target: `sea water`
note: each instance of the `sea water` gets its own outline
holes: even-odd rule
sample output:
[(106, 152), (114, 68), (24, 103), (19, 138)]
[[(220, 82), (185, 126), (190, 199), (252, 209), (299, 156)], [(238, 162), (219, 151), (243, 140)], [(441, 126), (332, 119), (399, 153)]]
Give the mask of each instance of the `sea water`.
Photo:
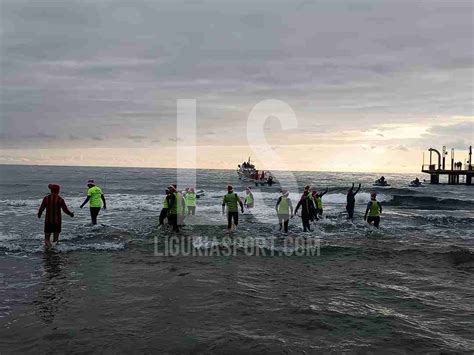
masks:
[[(324, 218), (312, 225), (312, 233), (302, 233), (301, 218), (290, 219), (290, 238), (279, 232), (275, 209), (280, 187), (252, 187), (256, 202), (255, 207), (241, 215), (237, 231), (229, 236), (225, 231), (226, 221), (221, 212), (221, 202), (229, 183), (242, 198), (247, 183), (240, 181), (233, 170), (197, 170), (195, 186), (206, 192), (197, 202), (197, 215), (186, 220), (182, 235), (192, 249), (218, 251), (206, 254), (159, 256), (170, 236), (157, 225), (166, 187), (177, 180), (177, 170), (168, 169), (2, 166), (0, 170), (0, 348), (0, 352), (85, 352), (92, 351), (125, 352), (212, 352), (365, 351), (472, 351), (474, 347), (473, 327), (474, 323), (474, 187), (424, 184), (420, 188), (408, 187), (413, 175), (383, 174), (392, 186), (380, 188), (371, 186), (378, 174), (351, 173), (294, 172), (298, 187), (289, 193), (295, 208), (304, 185), (309, 184), (319, 190), (330, 189), (323, 198)], [(60, 244), (50, 251), (44, 251), (43, 221), (35, 216), (49, 183), (61, 184), (61, 194), (76, 217), (64, 216)], [(92, 178), (104, 190), (108, 208), (99, 215), (99, 225), (91, 226), (88, 208), (78, 209), (85, 197), (87, 180)], [(362, 220), (371, 191), (376, 191), (383, 208), (381, 228), (377, 230)], [(363, 184), (357, 197), (353, 221), (346, 220), (345, 195), (352, 182)], [(258, 242), (261, 253), (250, 255), (242, 245), (234, 245), (231, 253), (218, 253), (224, 241)], [(295, 253), (290, 239), (317, 240), (318, 253)], [(185, 171), (184, 176), (192, 183), (193, 171)]]

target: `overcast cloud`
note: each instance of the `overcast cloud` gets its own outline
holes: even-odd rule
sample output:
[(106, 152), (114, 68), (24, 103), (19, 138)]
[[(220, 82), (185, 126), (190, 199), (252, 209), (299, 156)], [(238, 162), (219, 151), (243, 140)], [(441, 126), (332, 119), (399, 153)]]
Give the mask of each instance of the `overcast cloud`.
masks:
[[(381, 124), (424, 125), (427, 131), (418, 138), (383, 139), (383, 131), (375, 143), (402, 149), (424, 146), (433, 135), (440, 141), (472, 142), (473, 91), (474, 87), (473, 2), (469, 0), (318, 1), (141, 1), (1, 0), (1, 118), (2, 146), (9, 149), (27, 147), (83, 146), (116, 147), (156, 145), (169, 146), (176, 144), (176, 98), (196, 98), (198, 103), (198, 144), (225, 144), (230, 133), (240, 145), (246, 143), (244, 133), (248, 112), (261, 100), (270, 98), (286, 101), (297, 113), (299, 130), (289, 133), (291, 144), (297, 144), (300, 131), (329, 134), (336, 144), (348, 129), (368, 130), (379, 128)], [(267, 125), (269, 137), (273, 135), (271, 125)], [(451, 125), (448, 131), (439, 125)]]

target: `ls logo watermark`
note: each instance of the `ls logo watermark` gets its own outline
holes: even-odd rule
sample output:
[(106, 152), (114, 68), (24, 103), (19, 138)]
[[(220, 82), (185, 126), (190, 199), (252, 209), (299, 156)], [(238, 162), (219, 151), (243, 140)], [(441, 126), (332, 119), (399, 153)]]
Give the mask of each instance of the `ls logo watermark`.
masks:
[[(264, 124), (269, 117), (277, 118), (283, 130), (295, 129), (298, 127), (296, 115), (292, 108), (285, 102), (278, 100), (263, 100), (255, 105), (249, 113), (247, 120), (246, 131), (247, 142), (253, 154), (253, 159), (262, 162), (261, 171), (269, 171), (274, 167), (279, 167), (281, 171), (272, 174), (281, 189), (291, 192), (298, 192), (298, 187), (295, 176), (265, 138)], [(197, 99), (177, 99), (177, 108), (176, 170), (178, 191), (186, 186), (196, 186), (196, 168), (187, 169), (183, 167), (197, 167)], [(187, 224), (200, 225), (208, 225), (205, 218), (188, 220)], [(253, 195), (255, 205), (265, 205), (262, 195)], [(254, 215), (258, 223), (269, 224), (269, 220), (259, 215)], [(226, 186), (222, 185), (224, 195)], [(224, 219), (221, 224), (225, 224)]]

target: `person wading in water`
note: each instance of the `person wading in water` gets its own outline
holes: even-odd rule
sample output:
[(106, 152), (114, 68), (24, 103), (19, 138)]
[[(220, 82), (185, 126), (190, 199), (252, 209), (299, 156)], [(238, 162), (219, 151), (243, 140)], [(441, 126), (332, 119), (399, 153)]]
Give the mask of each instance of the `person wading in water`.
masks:
[(61, 232), (62, 224), (62, 212), (67, 213), (70, 217), (74, 217), (74, 213), (69, 210), (63, 198), (59, 196), (60, 186), (56, 184), (49, 184), (48, 187), (50, 189), (51, 193), (44, 197), (38, 212), (38, 218), (41, 218), (43, 212), (46, 208), (46, 212), (44, 228), (45, 237), (44, 242), (46, 248), (50, 248), (52, 245), (50, 239), (52, 233), (53, 235), (53, 243), (59, 243), (59, 236)]

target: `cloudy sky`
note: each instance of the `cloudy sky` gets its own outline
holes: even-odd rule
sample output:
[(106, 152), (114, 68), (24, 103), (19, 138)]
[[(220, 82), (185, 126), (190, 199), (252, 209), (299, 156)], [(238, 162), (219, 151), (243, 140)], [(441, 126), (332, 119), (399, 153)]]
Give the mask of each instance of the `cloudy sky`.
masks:
[(181, 136), (177, 127), (177, 99), (197, 99), (197, 166), (207, 168), (231, 168), (251, 154), (255, 160), (266, 160), (249, 146), (247, 128), (249, 114), (263, 99), (282, 100), (296, 113), (297, 126), (286, 130), (274, 111), (263, 127), (268, 146), (282, 161), (272, 169), (354, 171), (419, 171), (423, 152), (431, 146), (441, 148), (442, 144), (458, 149), (457, 159), (464, 160), (466, 147), (473, 142), (474, 104), (474, 3), (470, 0), (387, 0), (225, 1), (139, 0), (113, 1), (1, 0), (1, 80), (0, 163), (175, 167), (177, 146), (186, 147), (188, 140)]

